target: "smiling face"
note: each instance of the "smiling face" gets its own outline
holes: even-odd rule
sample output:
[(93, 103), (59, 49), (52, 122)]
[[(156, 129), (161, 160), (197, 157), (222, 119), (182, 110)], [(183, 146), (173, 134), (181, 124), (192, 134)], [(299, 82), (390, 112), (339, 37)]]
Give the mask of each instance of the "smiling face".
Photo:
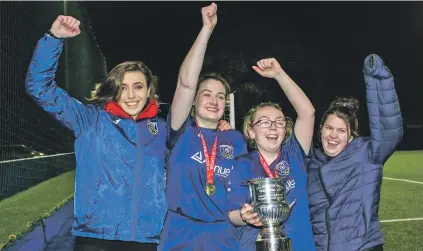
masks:
[(278, 109), (274, 107), (270, 106), (265, 106), (258, 109), (253, 116), (252, 122), (248, 131), (249, 137), (254, 140), (260, 152), (274, 152), (279, 151), (281, 145), (285, 138), (286, 134), (286, 119), (282, 112)]
[(121, 88), (119, 95), (117, 99), (118, 104), (120, 105), (125, 112), (135, 119), (143, 109), (146, 103), (148, 98), (149, 92), (145, 75), (139, 71), (132, 71), (125, 73), (122, 81)]
[(196, 119), (201, 126), (210, 127), (217, 126), (217, 122), (222, 118), (225, 108), (226, 100), (226, 91), (224, 85), (219, 81), (215, 79), (207, 79), (200, 83), (200, 86), (197, 92), (194, 103)]
[(333, 114), (329, 114), (321, 129), (321, 140), (324, 152), (331, 157), (335, 157), (344, 150), (347, 145), (351, 140), (350, 135), (350, 130), (347, 123), (342, 119)]

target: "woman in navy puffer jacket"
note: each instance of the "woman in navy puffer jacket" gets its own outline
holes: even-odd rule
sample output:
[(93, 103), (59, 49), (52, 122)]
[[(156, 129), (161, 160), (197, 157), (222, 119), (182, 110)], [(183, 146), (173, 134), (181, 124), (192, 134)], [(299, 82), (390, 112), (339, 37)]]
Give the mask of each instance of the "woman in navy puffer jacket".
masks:
[(383, 250), (384, 241), (378, 217), (383, 165), (393, 152), (403, 136), (403, 123), (393, 77), (388, 68), (384, 66), (383, 60), (378, 55), (370, 55), (365, 60), (363, 69), (369, 118), (370, 137), (358, 137), (358, 122), (356, 114), (358, 107), (358, 101), (354, 99), (338, 98), (333, 102), (323, 116), (320, 128), (321, 149), (314, 150), (308, 169), (308, 195), (312, 228), (317, 250), (342, 251)]

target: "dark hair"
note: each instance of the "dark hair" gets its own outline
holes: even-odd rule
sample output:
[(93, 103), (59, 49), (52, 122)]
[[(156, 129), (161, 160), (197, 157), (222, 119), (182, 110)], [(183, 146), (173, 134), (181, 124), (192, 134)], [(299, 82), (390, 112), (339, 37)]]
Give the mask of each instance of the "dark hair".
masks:
[(359, 136), (359, 129), (358, 122), (357, 113), (359, 109), (359, 102), (357, 99), (353, 98), (337, 97), (330, 105), (328, 109), (324, 114), (320, 123), (320, 128), (321, 130), (329, 115), (334, 115), (343, 120), (347, 125), (352, 137), (354, 138)]
[(201, 84), (207, 80), (212, 79), (221, 82), (224, 87), (226, 92), (225, 95), (226, 99), (229, 95), (230, 93), (230, 87), (229, 83), (227, 79), (221, 75), (217, 73), (213, 73), (207, 73), (201, 74), (198, 80), (197, 88), (196, 91), (197, 92), (201, 86)]
[(103, 106), (111, 101), (116, 101), (120, 94), (123, 79), (126, 72), (140, 72), (144, 74), (146, 78), (147, 82), (147, 87), (151, 90), (148, 99), (157, 98), (156, 92), (158, 81), (158, 77), (154, 76), (146, 64), (140, 61), (126, 61), (114, 67), (110, 72), (107, 77), (105, 83), (97, 84), (94, 89), (91, 93), (91, 97), (87, 99), (91, 103), (97, 105)]

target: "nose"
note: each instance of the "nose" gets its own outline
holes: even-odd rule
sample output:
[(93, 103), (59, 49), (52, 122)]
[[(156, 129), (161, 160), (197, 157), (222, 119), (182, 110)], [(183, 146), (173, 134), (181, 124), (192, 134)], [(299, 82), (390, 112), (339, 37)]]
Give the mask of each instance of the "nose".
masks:
[(272, 130), (276, 130), (276, 121), (271, 121), (270, 129)]
[(210, 100), (210, 103), (214, 105), (218, 104), (217, 103), (217, 98), (212, 96)]
[(329, 133), (330, 137), (334, 138), (338, 136), (337, 135), (336, 130), (331, 130), (330, 135)]
[(133, 88), (129, 88), (128, 91), (128, 98), (131, 99), (135, 97), (135, 92)]

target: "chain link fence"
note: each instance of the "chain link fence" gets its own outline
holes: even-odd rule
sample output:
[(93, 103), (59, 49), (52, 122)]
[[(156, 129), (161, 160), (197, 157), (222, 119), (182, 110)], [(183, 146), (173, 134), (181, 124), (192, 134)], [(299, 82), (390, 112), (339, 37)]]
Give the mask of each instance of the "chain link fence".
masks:
[(74, 138), (72, 132), (68, 130), (44, 111), (26, 94), (24, 84), (28, 66), (37, 42), (51, 26), (56, 17), (61, 14), (73, 16), (80, 20), (82, 33), (77, 37), (65, 41), (64, 50), (60, 59), (56, 80), (59, 86), (67, 90), (69, 94), (83, 102), (95, 84), (104, 80), (107, 71), (105, 59), (97, 45), (96, 39), (91, 29), (87, 13), (80, 2), (0, 2), (0, 28), (2, 35), (0, 39), (0, 201), (48, 179), (75, 168), (75, 157), (73, 151)]

